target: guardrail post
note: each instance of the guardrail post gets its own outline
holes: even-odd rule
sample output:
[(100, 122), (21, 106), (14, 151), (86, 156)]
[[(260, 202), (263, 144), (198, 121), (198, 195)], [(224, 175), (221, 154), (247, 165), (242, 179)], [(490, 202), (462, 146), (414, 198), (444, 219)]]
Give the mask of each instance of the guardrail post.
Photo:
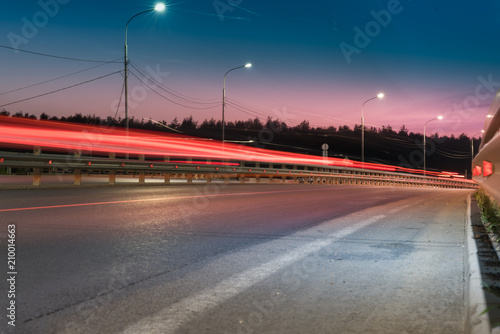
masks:
[(34, 146), (33, 150), (33, 154), (37, 156), (41, 155), (41, 147), (39, 146)]
[(212, 175), (211, 173), (207, 173), (206, 176), (206, 183), (209, 184), (211, 183)]
[(170, 183), (170, 172), (165, 172), (164, 175), (164, 182), (168, 184)]
[(116, 184), (116, 171), (114, 170), (110, 170), (109, 173), (109, 184), (112, 185)]
[(41, 168), (33, 168), (33, 186), (39, 186), (41, 183)]
[(79, 169), (75, 169), (74, 174), (74, 185), (79, 185), (77, 186), (81, 185), (81, 181), (82, 177), (81, 174), (81, 170)]
[(193, 180), (193, 174), (191, 173), (187, 173), (186, 176), (188, 185), (189, 184), (191, 184)]
[[(145, 173), (142, 169), (140, 172), (139, 170), (139, 184), (144, 184), (145, 182)], [(143, 155), (139, 155), (139, 161), (145, 161), (145, 156)]]

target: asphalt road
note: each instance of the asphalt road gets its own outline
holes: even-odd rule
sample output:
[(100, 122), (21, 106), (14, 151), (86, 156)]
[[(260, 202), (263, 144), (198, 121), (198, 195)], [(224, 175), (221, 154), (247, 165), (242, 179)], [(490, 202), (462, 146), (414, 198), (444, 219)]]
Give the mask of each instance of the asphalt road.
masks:
[[(468, 191), (407, 188), (307, 185), (212, 185), (26, 190), (0, 191), (0, 264), (7, 269), (7, 225), (16, 225), (16, 328), (7, 325), (6, 315), (1, 315), (0, 327), (4, 332), (33, 333), (463, 333), (463, 272), (464, 218)], [(4, 297), (9, 288), (5, 279), (1, 281), (1, 309), (6, 310), (8, 300)]]

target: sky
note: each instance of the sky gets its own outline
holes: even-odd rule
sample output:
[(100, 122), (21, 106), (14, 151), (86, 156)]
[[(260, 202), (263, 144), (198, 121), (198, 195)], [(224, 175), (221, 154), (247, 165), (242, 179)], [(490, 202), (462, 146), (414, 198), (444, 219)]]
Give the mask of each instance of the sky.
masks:
[[(429, 122), (426, 131), (432, 133), (477, 136), (483, 127), (491, 103), (500, 86), (499, 44), (496, 36), (500, 26), (500, 1), (488, 0), (474, 3), (470, 0), (378, 0), (354, 1), (169, 0), (165, 12), (150, 11), (132, 19), (128, 27), (129, 81), (129, 118), (173, 121), (191, 116), (198, 121), (222, 118), (222, 92), (224, 75), (232, 69), (252, 62), (253, 67), (236, 69), (227, 74), (225, 120), (232, 121), (258, 117), (265, 121), (269, 117), (281, 120), (292, 126), (306, 120), (313, 126), (322, 127), (360, 124), (362, 107), (366, 126), (380, 127), (389, 125), (397, 131), (404, 125), (411, 131), (423, 133), (424, 124), (442, 114), (445, 119)], [(134, 15), (154, 7), (155, 1), (34, 0), (5, 2), (0, 13), (0, 110), (62, 117), (78, 113), (125, 118), (123, 98), (125, 25)], [(385, 98), (367, 101), (382, 91)]]

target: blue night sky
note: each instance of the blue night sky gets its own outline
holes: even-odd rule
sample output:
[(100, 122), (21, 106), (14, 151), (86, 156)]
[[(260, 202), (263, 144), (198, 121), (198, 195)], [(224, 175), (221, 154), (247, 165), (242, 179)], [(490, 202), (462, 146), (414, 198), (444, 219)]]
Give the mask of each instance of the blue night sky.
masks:
[[(180, 120), (191, 115), (200, 122), (209, 118), (221, 119), (223, 75), (232, 68), (252, 62), (253, 68), (233, 70), (226, 79), (227, 106), (225, 120), (274, 117), (293, 125), (307, 119), (314, 126), (359, 125), (363, 102), (383, 91), (386, 97), (368, 102), (364, 109), (366, 126), (390, 125), (397, 131), (403, 124), (413, 132), (422, 132), (424, 123), (441, 114), (446, 119), (428, 124), (427, 133), (474, 135), (480, 131), (495, 93), (500, 87), (499, 45), (496, 35), (500, 28), (500, 2), (492, 0), (478, 2), (417, 0), (325, 1), (176, 0), (166, 2), (168, 9), (164, 13), (148, 12), (131, 20), (128, 37), (129, 57), (131, 62), (129, 82), (129, 113), (131, 117), (171, 121), (175, 116)], [(123, 85), (125, 24), (134, 15), (155, 6), (153, 1), (42, 0), (38, 1), (9, 1), (2, 4), (0, 45), (22, 50), (85, 60), (117, 61), (113, 64), (51, 58), (0, 47), (0, 108), (14, 113), (20, 111), (39, 115), (43, 112), (56, 116), (68, 116), (77, 113), (124, 117), (124, 107), (117, 108)], [(15, 102), (99, 78), (103, 78), (55, 93), (21, 102)], [(35, 84), (62, 76), (66, 77), (39, 85)]]

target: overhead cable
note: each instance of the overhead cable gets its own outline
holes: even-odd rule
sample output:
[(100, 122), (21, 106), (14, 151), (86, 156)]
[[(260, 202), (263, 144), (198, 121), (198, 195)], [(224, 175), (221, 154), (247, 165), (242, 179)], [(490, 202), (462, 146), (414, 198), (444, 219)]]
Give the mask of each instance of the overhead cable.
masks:
[(117, 63), (117, 60), (110, 61), (108, 60), (97, 60), (85, 59), (68, 57), (55, 55), (48, 54), (44, 53), (25, 50), (20, 49), (4, 45), (0, 45), (0, 48), (10, 49), (16, 51), (16, 52), (20, 52), (37, 55), (41, 56), (54, 58), (67, 60), (83, 62), (107, 63)]
[(3, 107), (22, 102), (49, 95), (55, 93), (62, 91), (82, 85), (88, 83), (102, 79), (118, 73), (120, 73), (120, 71), (116, 71), (99, 77), (76, 84), (62, 88), (52, 91), (41, 94), (27, 98), (1, 105), (0, 104), (0, 108)]

